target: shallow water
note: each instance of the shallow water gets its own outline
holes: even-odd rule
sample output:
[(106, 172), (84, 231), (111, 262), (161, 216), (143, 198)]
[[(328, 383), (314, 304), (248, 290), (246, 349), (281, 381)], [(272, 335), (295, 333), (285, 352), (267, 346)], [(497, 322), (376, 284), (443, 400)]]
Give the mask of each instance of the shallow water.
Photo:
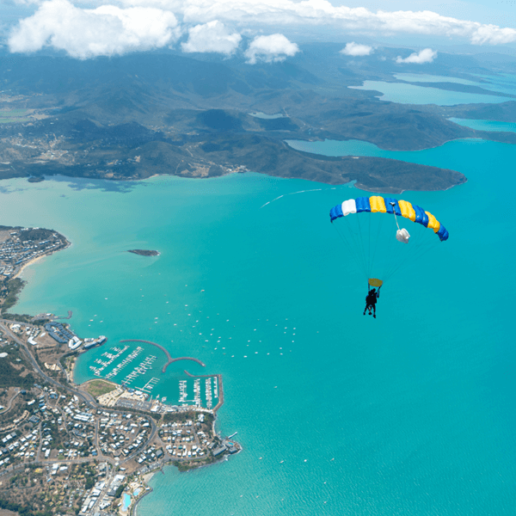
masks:
[(514, 132), (516, 132), (516, 123), (501, 122), (497, 121), (483, 120), (463, 119), (455, 118), (450, 118), (449, 120), (460, 125), (471, 128), (476, 130), (487, 131)]
[[(403, 104), (432, 104), (446, 106), (464, 104), (487, 103), (500, 103), (515, 100), (514, 98), (485, 94), (450, 91), (437, 88), (404, 83), (365, 80), (362, 86), (349, 86), (349, 88), (363, 90), (373, 90), (381, 92), (380, 100), (393, 102)], [(511, 92), (514, 95), (514, 86)], [(484, 87), (483, 83), (478, 85)]]

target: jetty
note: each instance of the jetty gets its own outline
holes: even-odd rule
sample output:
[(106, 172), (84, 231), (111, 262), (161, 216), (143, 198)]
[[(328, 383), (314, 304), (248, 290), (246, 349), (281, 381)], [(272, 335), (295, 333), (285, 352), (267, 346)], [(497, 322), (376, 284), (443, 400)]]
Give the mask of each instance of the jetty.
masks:
[(183, 357), (173, 358), (168, 351), (162, 346), (158, 344), (151, 341), (136, 339), (129, 339), (127, 340), (120, 340), (121, 343), (131, 342), (135, 342), (149, 344), (154, 346), (158, 348), (164, 352), (167, 358), (167, 363), (163, 366), (162, 370), (162, 374), (165, 373), (167, 368), (171, 363), (184, 360), (189, 360), (197, 363), (203, 367), (206, 365), (200, 360), (196, 358), (192, 357)]
[(218, 400), (219, 400), (217, 404), (213, 409), (214, 413), (215, 412), (220, 409), (224, 402), (224, 392), (223, 387), (222, 376), (221, 374), (209, 375), (194, 375), (190, 373), (186, 370), (184, 370), (184, 373), (188, 376), (194, 378), (204, 378), (211, 377), (209, 378), (216, 376), (218, 379), (218, 384), (219, 388), (218, 393)]

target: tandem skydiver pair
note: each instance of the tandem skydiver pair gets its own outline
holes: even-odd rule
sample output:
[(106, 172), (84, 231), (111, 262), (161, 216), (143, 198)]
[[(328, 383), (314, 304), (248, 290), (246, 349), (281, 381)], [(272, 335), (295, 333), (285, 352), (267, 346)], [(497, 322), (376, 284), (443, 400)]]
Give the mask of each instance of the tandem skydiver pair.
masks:
[[(357, 261), (368, 281), (368, 291), (365, 308), (363, 314), (368, 313), (376, 318), (376, 305), (384, 280), (387, 280), (405, 264), (421, 258), (434, 244), (448, 240), (449, 234), (445, 227), (429, 212), (409, 202), (381, 196), (372, 196), (346, 200), (330, 210), (331, 222), (344, 217), (347, 222), (334, 225), (339, 233), (343, 230), (342, 238), (346, 247), (346, 252), (356, 255)], [(394, 227), (396, 240), (406, 245), (392, 244), (392, 238), (382, 235), (391, 223)], [(416, 223), (411, 229), (412, 236), (407, 229), (399, 226), (403, 219)], [(426, 236), (431, 234), (425, 228), (432, 229), (438, 239)], [(372, 275), (381, 271), (382, 280), (372, 277)], [(388, 215), (392, 216), (391, 221), (385, 228), (384, 220), (389, 221)], [(355, 214), (359, 215), (356, 217), (347, 217)], [(383, 219), (383, 214), (387, 215), (387, 219)]]

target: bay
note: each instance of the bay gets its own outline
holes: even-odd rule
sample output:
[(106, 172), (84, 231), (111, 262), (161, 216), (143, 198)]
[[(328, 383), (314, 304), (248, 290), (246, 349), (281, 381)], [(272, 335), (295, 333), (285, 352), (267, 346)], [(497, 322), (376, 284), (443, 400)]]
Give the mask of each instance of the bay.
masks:
[[(382, 293), (376, 320), (362, 315), (366, 287), (354, 257), (348, 253), (329, 222), (328, 209), (348, 198), (367, 194), (349, 185), (333, 186), (245, 173), (205, 180), (158, 177), (134, 184), (61, 178), (30, 184), (20, 178), (2, 182), (0, 213), (2, 224), (51, 227), (67, 235), (73, 246), (31, 266), (23, 273), (29, 282), (13, 312), (75, 312), (69, 323), (82, 336), (107, 335), (111, 346), (121, 339), (139, 338), (160, 343), (174, 356), (194, 356), (205, 362), (206, 368), (184, 362), (160, 375), (161, 355), (149, 375), (159, 379), (153, 393), (174, 396), (183, 371), (223, 374), (225, 401), (218, 418), (219, 429), (227, 435), (235, 431), (244, 451), (224, 463), (182, 475), (172, 468), (152, 478), (153, 493), (142, 501), (138, 514), (262, 514), (309, 515), (513, 514), (516, 498), (515, 379), (516, 353), (513, 345), (511, 316), (516, 275), (513, 268), (514, 232), (507, 193), (516, 187), (512, 166), (516, 157), (515, 146), (477, 140), (461, 140), (433, 149), (414, 152), (383, 151), (362, 142), (331, 142), (302, 149), (334, 155), (377, 155), (460, 170), (469, 178), (467, 183), (444, 192), (406, 192), (400, 196), (432, 211), (448, 227), (451, 237), (431, 254), (404, 268)], [(104, 352), (101, 347), (82, 355), (75, 374), (78, 382), (91, 377), (89, 366)], [(161, 255), (150, 259), (125, 252), (135, 248), (157, 249)]]
[(416, 84), (421, 82), (430, 83), (454, 83), (475, 86), (495, 92), (514, 94), (516, 90), (516, 75), (512, 74), (484, 75), (480, 74), (471, 74), (472, 77), (478, 77), (478, 81), (469, 80), (448, 76), (444, 76), (425, 74), (402, 73), (393, 75), (396, 79)]
[[(421, 105), (432, 104), (444, 106), (449, 106), (463, 104), (488, 103), (501, 103), (514, 100), (510, 97), (497, 96), (486, 94), (450, 91), (432, 87), (420, 86), (415, 84), (392, 82), (365, 80), (362, 86), (348, 86), (352, 89), (367, 90), (372, 90), (381, 92), (380, 100), (393, 102), (403, 104), (412, 104)], [(511, 91), (514, 92), (514, 86)]]

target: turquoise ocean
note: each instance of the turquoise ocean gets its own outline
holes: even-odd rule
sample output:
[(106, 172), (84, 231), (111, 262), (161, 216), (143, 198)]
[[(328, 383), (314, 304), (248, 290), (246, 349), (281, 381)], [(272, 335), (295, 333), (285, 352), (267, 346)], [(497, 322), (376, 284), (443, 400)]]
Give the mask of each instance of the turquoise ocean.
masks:
[[(459, 170), (469, 178), (467, 183), (443, 192), (406, 192), (400, 196), (433, 212), (448, 228), (451, 239), (407, 266), (383, 288), (376, 320), (362, 315), (366, 286), (356, 260), (338, 237), (328, 218), (330, 208), (348, 198), (367, 194), (350, 185), (332, 186), (299, 180), (285, 180), (251, 173), (204, 180), (158, 177), (134, 184), (56, 177), (35, 185), (18, 178), (0, 183), (2, 224), (55, 228), (69, 238), (73, 246), (25, 269), (27, 283), (14, 313), (74, 312), (70, 324), (81, 337), (107, 335), (108, 343), (81, 356), (75, 375), (78, 383), (93, 377), (90, 367), (122, 339), (146, 339), (164, 345), (174, 357), (189, 356), (202, 360), (207, 367), (184, 361), (172, 364), (164, 375), (160, 370), (165, 359), (155, 347), (144, 345), (141, 356), (156, 355), (152, 368), (136, 380), (135, 387), (154, 381), (152, 394), (178, 399), (178, 381), (185, 378), (185, 369), (194, 374), (223, 374), (225, 401), (216, 423), (223, 434), (237, 433), (243, 452), (218, 465), (180, 475), (172, 466), (152, 478), (153, 493), (144, 498), (137, 511), (141, 516), (166, 515), (513, 515), (516, 511), (516, 354), (513, 330), (515, 234), (511, 196), (516, 186), (516, 146), (478, 140), (464, 140), (417, 152), (388, 152), (362, 142), (291, 143), (299, 148), (334, 155), (376, 155)], [(144, 257), (125, 252), (136, 248), (160, 250), (160, 257)]]

